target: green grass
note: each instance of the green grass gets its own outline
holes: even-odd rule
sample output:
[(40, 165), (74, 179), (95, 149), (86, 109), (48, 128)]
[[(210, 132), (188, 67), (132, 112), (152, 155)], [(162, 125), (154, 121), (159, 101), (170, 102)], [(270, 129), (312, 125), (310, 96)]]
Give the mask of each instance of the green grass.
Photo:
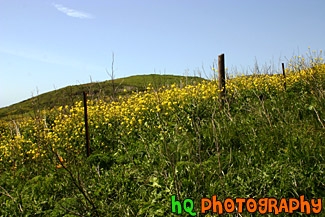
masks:
[[(0, 216), (171, 216), (171, 196), (175, 195), (178, 200), (193, 199), (195, 211), (200, 212), (200, 198), (210, 198), (215, 194), (221, 202), (227, 198), (251, 198), (258, 199), (268, 197), (279, 199), (299, 198), (303, 194), (306, 200), (317, 199), (325, 200), (325, 179), (324, 170), (325, 162), (324, 101), (325, 67), (320, 67), (317, 76), (296, 82), (285, 91), (273, 90), (241, 90), (228, 95), (224, 106), (219, 111), (219, 101), (212, 98), (203, 99), (200, 94), (190, 97), (186, 101), (173, 104), (173, 111), (166, 115), (164, 108), (159, 112), (142, 111), (146, 122), (141, 129), (128, 134), (128, 128), (119, 121), (118, 117), (110, 119), (108, 123), (99, 112), (93, 112), (90, 118), (90, 142), (92, 149), (92, 156), (85, 158), (84, 137), (79, 135), (76, 121), (68, 122), (64, 115), (71, 115), (68, 110), (55, 111), (45, 119), (48, 127), (44, 133), (44, 121), (36, 120), (25, 126), (20, 126), (20, 132), (26, 140), (14, 140), (16, 130), (5, 125), (0, 128), (3, 140), (20, 144), (23, 150), (20, 157), (19, 152), (7, 161), (0, 162)], [(35, 144), (38, 149), (47, 150), (45, 157), (32, 160), (27, 152), (30, 145), (28, 140)], [(49, 131), (53, 133), (62, 121), (61, 140), (52, 140), (43, 136)], [(147, 82), (141, 77), (130, 77), (124, 80), (125, 86), (136, 82), (144, 86)], [(79, 155), (64, 146), (71, 141), (74, 149), (80, 150)], [(244, 210), (243, 216), (262, 216), (257, 213), (251, 214)], [(296, 210), (294, 216), (305, 215)], [(238, 216), (235, 212), (224, 216)], [(61, 165), (59, 155), (64, 159)], [(66, 167), (56, 168), (56, 164)], [(288, 216), (282, 212), (279, 216)], [(183, 211), (182, 216), (189, 216)], [(163, 84), (158, 81), (157, 86)], [(109, 122), (113, 127), (108, 127)]]

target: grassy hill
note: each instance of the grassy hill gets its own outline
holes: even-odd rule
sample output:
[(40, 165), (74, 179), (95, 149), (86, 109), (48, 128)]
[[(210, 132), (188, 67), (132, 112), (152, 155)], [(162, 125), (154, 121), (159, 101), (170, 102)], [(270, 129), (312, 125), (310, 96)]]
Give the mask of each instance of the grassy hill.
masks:
[[(224, 102), (220, 104), (217, 81), (204, 81), (196, 85), (173, 85), (159, 89), (152, 87), (141, 93), (129, 95), (115, 101), (88, 100), (89, 132), (91, 155), (87, 158), (85, 144), (84, 113), (82, 103), (77, 103), (73, 106), (55, 108), (34, 118), (10, 122), (0, 121), (0, 216), (185, 216), (214, 216), (222, 213), (223, 216), (266, 216), (288, 216), (285, 210), (290, 210), (296, 216), (305, 216), (308, 211), (312, 217), (322, 210), (320, 205), (325, 198), (325, 139), (324, 122), (325, 106), (324, 90), (325, 84), (325, 64), (320, 62), (307, 67), (301, 65), (287, 69), (286, 81), (281, 75), (240, 76), (226, 81), (226, 91)], [(214, 211), (212, 207), (202, 214), (202, 198), (209, 201), (218, 200), (222, 204)], [(245, 199), (241, 212), (237, 203), (231, 208), (224, 203), (228, 198), (236, 202), (236, 198)], [(249, 200), (255, 200), (261, 210), (254, 206), (247, 206)], [(303, 200), (305, 205), (296, 207), (292, 202), (298, 204)], [(186, 199), (187, 205), (182, 206)]]
[[(36, 110), (49, 109), (58, 106), (72, 105), (76, 102), (82, 100), (82, 92), (86, 91), (92, 99), (100, 98), (104, 98), (109, 101), (112, 100), (113, 94), (113, 85), (111, 79), (110, 81), (98, 82), (70, 86), (49, 92), (42, 94), (4, 108), (0, 108), (0, 119), (9, 120), (22, 117), (22, 115), (33, 116)], [(167, 86), (175, 83), (179, 85), (184, 85), (202, 81), (204, 79), (197, 77), (189, 77), (169, 75), (163, 75), (152, 74), (148, 75), (139, 75), (116, 79), (114, 81), (115, 97), (132, 94), (133, 91), (143, 91), (150, 84), (155, 88), (163, 86)]]

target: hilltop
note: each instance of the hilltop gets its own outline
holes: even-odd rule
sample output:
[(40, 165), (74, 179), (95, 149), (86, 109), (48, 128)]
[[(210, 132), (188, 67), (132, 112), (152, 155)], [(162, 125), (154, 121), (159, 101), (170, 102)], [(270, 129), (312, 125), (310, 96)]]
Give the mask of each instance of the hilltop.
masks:
[[(38, 110), (49, 109), (59, 106), (72, 105), (76, 102), (82, 100), (82, 94), (85, 90), (92, 99), (99, 98), (109, 100), (113, 100), (113, 84), (111, 80), (100, 82), (93, 82), (84, 84), (68, 86), (63, 88), (51, 91), (28, 99), (6, 107), (0, 108), (0, 119), (9, 120), (21, 117), (26, 115), (31, 116)], [(188, 76), (164, 75), (150, 74), (148, 75), (138, 75), (126, 77), (124, 78), (114, 79), (114, 83), (115, 97), (132, 94), (135, 91), (144, 91), (146, 87), (150, 84), (155, 88), (166, 86), (173, 84), (183, 85), (190, 84), (204, 80), (203, 78)]]

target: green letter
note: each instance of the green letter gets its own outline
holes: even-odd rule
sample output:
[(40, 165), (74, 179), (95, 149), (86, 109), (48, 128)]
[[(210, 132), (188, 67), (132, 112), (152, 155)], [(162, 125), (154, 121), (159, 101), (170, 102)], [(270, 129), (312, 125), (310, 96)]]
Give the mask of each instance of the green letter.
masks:
[[(192, 212), (192, 211), (194, 207), (193, 201), (190, 199), (185, 199), (183, 204), (184, 208), (184, 210), (190, 214), (192, 216), (196, 216), (196, 212)], [(188, 208), (186, 204), (189, 203), (190, 205)]]
[[(180, 214), (182, 213), (181, 203), (180, 202), (175, 200), (175, 197), (177, 196), (173, 195), (171, 196), (172, 202), (172, 213), (173, 213)], [(176, 212), (176, 205), (177, 207), (177, 213)]]

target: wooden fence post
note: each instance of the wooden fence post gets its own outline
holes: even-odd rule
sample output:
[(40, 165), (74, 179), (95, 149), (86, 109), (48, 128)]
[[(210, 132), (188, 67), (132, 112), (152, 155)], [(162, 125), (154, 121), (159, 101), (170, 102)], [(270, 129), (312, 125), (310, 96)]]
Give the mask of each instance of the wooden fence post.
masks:
[(282, 68), (284, 79), (284, 87), (286, 91), (286, 77), (285, 70), (284, 63), (282, 63)]
[(219, 81), (219, 94), (220, 110), (221, 110), (223, 103), (224, 105), (225, 90), (226, 92), (225, 83), (225, 67), (224, 54), (220, 54), (218, 58), (218, 63)]
[(91, 156), (90, 155), (90, 151), (89, 138), (88, 121), (87, 106), (87, 93), (85, 92), (83, 92), (84, 109), (84, 116), (85, 124), (86, 140), (86, 145), (87, 157)]

